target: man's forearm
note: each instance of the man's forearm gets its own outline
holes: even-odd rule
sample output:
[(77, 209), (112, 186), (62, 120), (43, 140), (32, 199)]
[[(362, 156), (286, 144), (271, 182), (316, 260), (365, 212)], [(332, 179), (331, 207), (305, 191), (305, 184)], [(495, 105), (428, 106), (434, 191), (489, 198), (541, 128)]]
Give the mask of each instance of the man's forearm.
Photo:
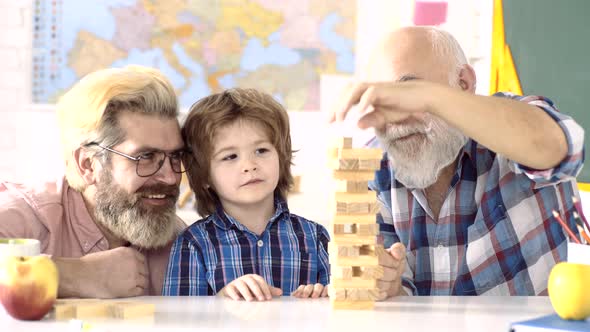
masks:
[(567, 155), (567, 143), (565, 135), (558, 123), (542, 110), (535, 106), (522, 102), (505, 98), (473, 95), (456, 89), (444, 87), (438, 87), (432, 95), (435, 106), (431, 108), (432, 112), (463, 132), (467, 136), (493, 151), (506, 157), (520, 164), (537, 169), (548, 169), (557, 166)]
[(86, 269), (83, 261), (79, 258), (60, 258), (52, 257), (58, 269), (59, 275), (59, 280), (58, 297), (61, 298), (75, 297), (79, 298), (92, 297), (90, 288), (92, 287), (91, 283), (87, 282), (88, 274)]

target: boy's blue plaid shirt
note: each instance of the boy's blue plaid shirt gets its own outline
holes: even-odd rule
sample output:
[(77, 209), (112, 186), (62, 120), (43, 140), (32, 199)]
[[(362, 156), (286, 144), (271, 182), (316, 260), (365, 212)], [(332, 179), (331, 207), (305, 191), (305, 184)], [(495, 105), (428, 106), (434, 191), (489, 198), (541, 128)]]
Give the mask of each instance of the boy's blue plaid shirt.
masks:
[(329, 266), (327, 249), (329, 238), (328, 232), (323, 226), (290, 213), (284, 200), (275, 198), (275, 214), (270, 220), (264, 232), (259, 236), (246, 229), (241, 223), (226, 215), (220, 206), (214, 214), (193, 224), (180, 234), (172, 248), (162, 295), (214, 295), (230, 282), (246, 274), (257, 274), (263, 277), (269, 285), (283, 289), (283, 295), (289, 295), (301, 285), (320, 283), (326, 286), (329, 282)]
[[(557, 122), (566, 135), (568, 150), (566, 158), (554, 168), (540, 171), (527, 168), (493, 152), (470, 139), (459, 154), (459, 163), (446, 199), (436, 221), (428, 208), (423, 190), (410, 190), (394, 179), (394, 173), (385, 157), (372, 185), (383, 207), (377, 217), (385, 247), (400, 241), (407, 247), (407, 264), (404, 276), (404, 285), (409, 292), (418, 295), (529, 295), (547, 294), (547, 279), (553, 265), (566, 259), (566, 237), (562, 228), (552, 215), (552, 210), (558, 211), (577, 235), (573, 214), (574, 208), (571, 196), (579, 196), (574, 179), (582, 167), (584, 158), (584, 130), (568, 116), (558, 112), (550, 100), (539, 96), (521, 96), (499, 93), (497, 97), (512, 98), (537, 106)], [(374, 146), (377, 141), (368, 144)]]

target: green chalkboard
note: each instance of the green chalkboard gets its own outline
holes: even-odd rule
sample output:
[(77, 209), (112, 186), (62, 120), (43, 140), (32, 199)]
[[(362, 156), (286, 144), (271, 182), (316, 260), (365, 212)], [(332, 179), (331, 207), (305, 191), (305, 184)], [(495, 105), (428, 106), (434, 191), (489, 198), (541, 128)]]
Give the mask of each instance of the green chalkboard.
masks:
[[(548, 97), (555, 103), (561, 112), (571, 115), (585, 130), (585, 143), (589, 144), (590, 130), (590, 0), (503, 0), (506, 41), (511, 49), (524, 94), (536, 94)], [(590, 165), (583, 168), (578, 178), (579, 182), (590, 183)]]

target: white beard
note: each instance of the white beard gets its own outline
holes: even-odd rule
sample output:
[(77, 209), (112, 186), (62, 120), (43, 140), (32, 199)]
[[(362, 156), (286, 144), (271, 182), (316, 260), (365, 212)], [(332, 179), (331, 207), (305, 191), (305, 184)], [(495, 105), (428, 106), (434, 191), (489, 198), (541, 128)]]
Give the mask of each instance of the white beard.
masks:
[[(395, 174), (395, 178), (407, 188), (423, 189), (428, 187), (436, 182), (442, 169), (449, 165), (456, 159), (458, 154), (467, 141), (467, 137), (438, 117), (429, 116), (425, 123), (416, 121), (406, 124), (393, 124), (387, 127), (384, 133), (381, 129), (376, 133), (381, 143), (388, 153), (390, 162)], [(401, 141), (397, 140), (411, 134), (419, 134)]]

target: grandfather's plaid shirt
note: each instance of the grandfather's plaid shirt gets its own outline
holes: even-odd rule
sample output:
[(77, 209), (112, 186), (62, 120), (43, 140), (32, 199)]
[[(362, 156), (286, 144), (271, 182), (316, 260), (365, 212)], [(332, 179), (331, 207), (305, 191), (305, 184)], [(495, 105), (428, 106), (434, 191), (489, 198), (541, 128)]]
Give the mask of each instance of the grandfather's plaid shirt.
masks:
[(329, 266), (327, 249), (329, 236), (325, 228), (321, 225), (290, 213), (284, 200), (275, 197), (275, 212), (263, 233), (259, 236), (249, 230), (236, 220), (224, 213), (223, 209), (219, 206), (214, 214), (193, 224), (179, 235), (172, 248), (162, 293), (164, 295), (214, 295), (230, 282), (246, 274), (257, 274), (263, 277), (269, 285), (281, 288), (284, 295), (289, 295), (301, 285), (320, 283), (326, 286), (329, 282)]
[(468, 141), (459, 156), (459, 162), (448, 193), (440, 212), (438, 221), (433, 219), (423, 190), (409, 190), (399, 183), (385, 156), (371, 188), (376, 191), (383, 208), (377, 218), (386, 248), (399, 240), (407, 247), (407, 265), (403, 280), (404, 287), (415, 295), (534, 295), (547, 294), (548, 275), (555, 264), (566, 259), (567, 239), (562, 228), (552, 215), (552, 209), (557, 211), (578, 236), (573, 217), (574, 207), (571, 196), (578, 196), (575, 178), (581, 169), (584, 158), (584, 130), (568, 116), (558, 112), (550, 100), (539, 96), (523, 97), (500, 92), (494, 96), (516, 99), (537, 106), (551, 116), (562, 128), (567, 138), (568, 150), (567, 156), (556, 168), (545, 170), (533, 170), (501, 156), (472, 140)]

